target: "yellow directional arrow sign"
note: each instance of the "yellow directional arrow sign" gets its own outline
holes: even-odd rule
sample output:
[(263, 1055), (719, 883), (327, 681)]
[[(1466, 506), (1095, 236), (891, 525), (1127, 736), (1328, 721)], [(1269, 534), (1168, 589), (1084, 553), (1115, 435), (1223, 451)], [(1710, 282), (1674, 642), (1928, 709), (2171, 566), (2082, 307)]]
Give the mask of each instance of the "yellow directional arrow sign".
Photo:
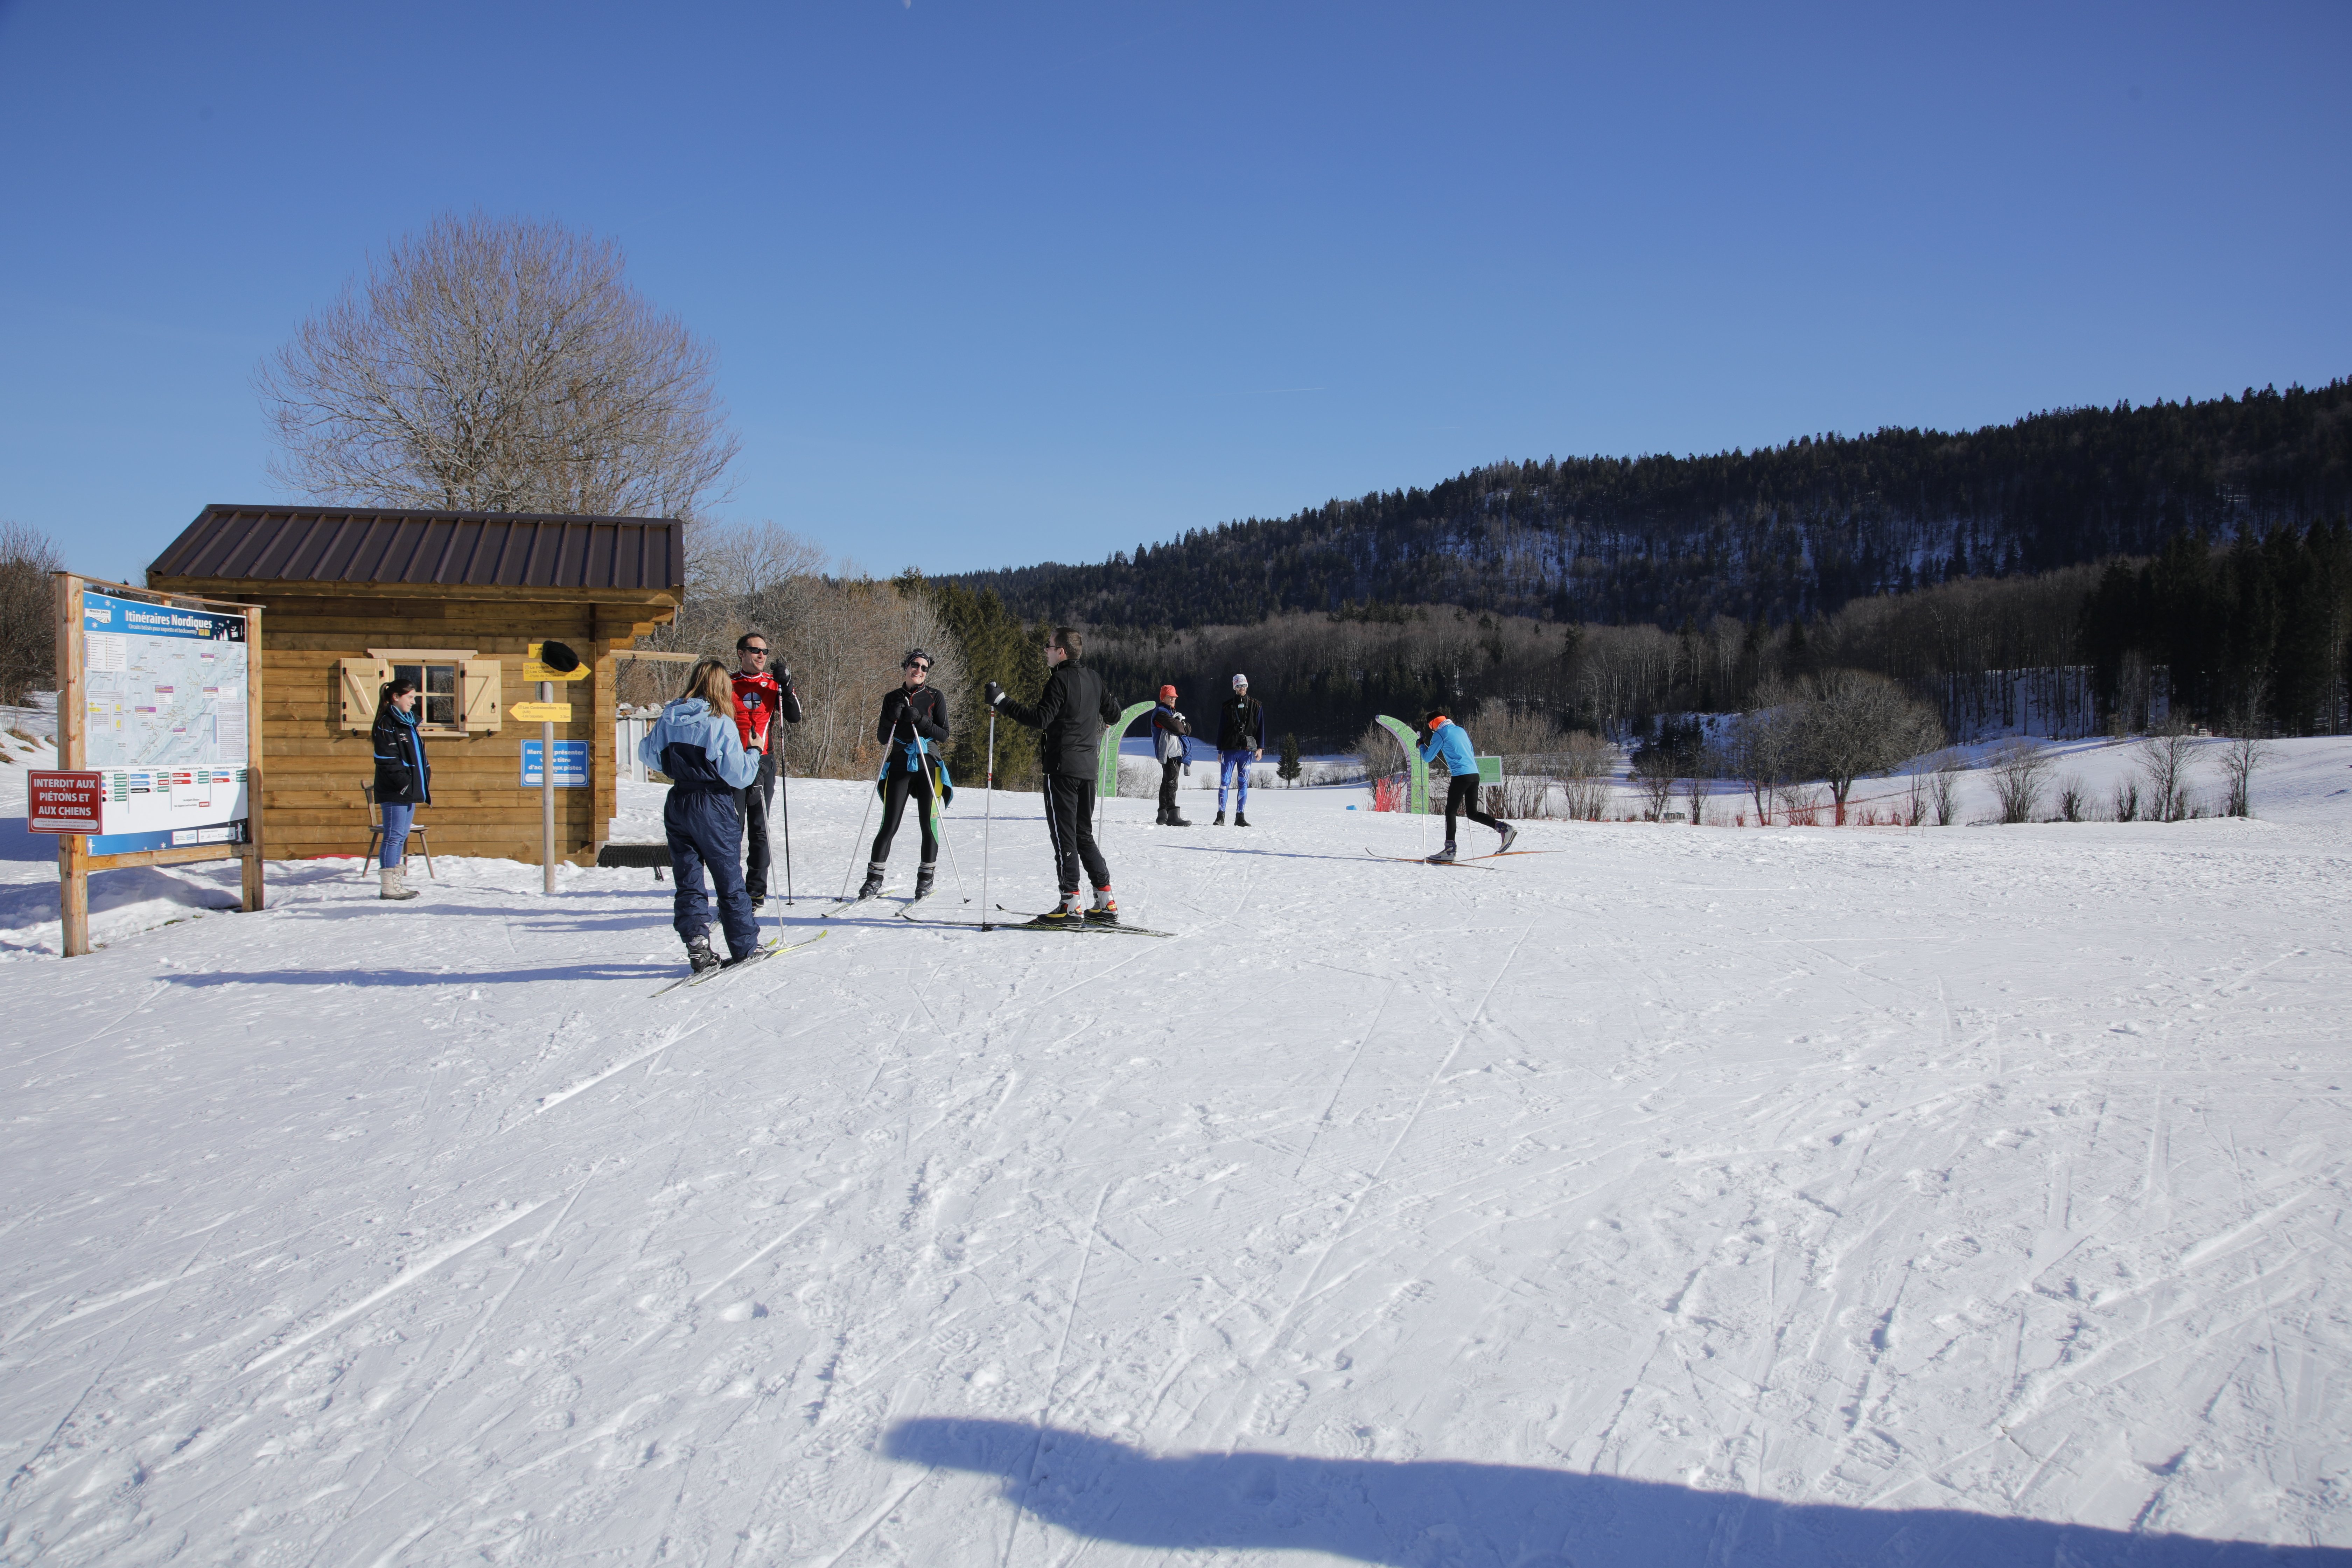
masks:
[(569, 722), (572, 716), (572, 705), (567, 702), (520, 701), (511, 706), (510, 713), (518, 721), (533, 722)]
[(533, 681), (573, 681), (586, 679), (591, 671), (589, 666), (583, 662), (569, 671), (559, 671), (549, 668), (541, 661), (541, 643), (534, 642), (528, 645), (522, 678)]

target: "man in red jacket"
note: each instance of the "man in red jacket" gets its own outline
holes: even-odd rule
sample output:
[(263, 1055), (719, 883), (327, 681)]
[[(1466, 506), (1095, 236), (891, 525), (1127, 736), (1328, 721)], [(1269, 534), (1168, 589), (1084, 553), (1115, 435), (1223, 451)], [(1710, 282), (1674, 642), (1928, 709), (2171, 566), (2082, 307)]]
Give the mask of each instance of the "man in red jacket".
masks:
[(751, 630), (738, 639), (739, 670), (731, 678), (737, 707), (736, 721), (745, 750), (761, 753), (755, 782), (737, 793), (740, 816), (750, 848), (744, 885), (755, 910), (764, 903), (772, 858), (767, 828), (768, 806), (774, 793), (780, 763), (773, 748), (782, 740), (772, 728), (775, 719), (797, 725), (803, 712), (791, 682), (789, 671), (781, 659), (770, 660), (770, 642), (764, 634)]

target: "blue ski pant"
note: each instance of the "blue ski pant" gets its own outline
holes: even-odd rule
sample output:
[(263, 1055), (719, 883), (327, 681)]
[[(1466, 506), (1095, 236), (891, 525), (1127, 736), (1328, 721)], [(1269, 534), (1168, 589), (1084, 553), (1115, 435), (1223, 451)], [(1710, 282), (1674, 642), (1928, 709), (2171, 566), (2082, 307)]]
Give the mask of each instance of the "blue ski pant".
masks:
[(704, 874), (706, 865), (716, 889), (719, 920), (732, 957), (747, 957), (757, 946), (757, 925), (738, 859), (742, 829), (733, 792), (726, 789), (698, 789), (673, 785), (665, 805), (664, 820), (676, 882), (673, 926), (682, 939), (688, 942), (708, 932), (711, 922)]
[(1226, 809), (1228, 785), (1235, 786), (1234, 808), (1236, 814), (1244, 813), (1249, 784), (1248, 767), (1253, 754), (1248, 749), (1234, 751), (1221, 751), (1218, 795), (1218, 809), (1221, 814)]
[(415, 807), (413, 804), (385, 801), (381, 805), (383, 825), (380, 866), (385, 869), (398, 868), (404, 864), (405, 846), (412, 828)]

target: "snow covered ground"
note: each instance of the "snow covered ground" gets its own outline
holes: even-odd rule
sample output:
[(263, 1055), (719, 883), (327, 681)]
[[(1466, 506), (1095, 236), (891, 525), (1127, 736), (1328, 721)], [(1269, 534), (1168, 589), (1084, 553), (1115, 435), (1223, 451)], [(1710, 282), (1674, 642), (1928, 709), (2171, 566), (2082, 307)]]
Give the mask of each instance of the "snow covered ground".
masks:
[[(679, 963), (665, 885), (645, 871), (571, 871), (549, 899), (533, 867), (445, 858), (415, 904), (383, 906), (349, 861), (274, 867), (269, 910), (235, 915), (229, 867), (154, 872), (100, 918), (97, 954), (58, 962), (48, 846), (10, 823), (0, 870), (7, 1030), (0, 1052), (0, 1563), (2352, 1563), (2352, 1060), (2347, 1060), (2352, 742), (2291, 742), (2254, 792), (2260, 821), (1895, 830), (1533, 824), (1524, 857), (1449, 870), (1367, 858), (1434, 846), (1426, 821), (1363, 812), (1360, 789), (1255, 793), (1250, 829), (1152, 829), (1150, 801), (1113, 802), (1107, 842), (1125, 910), (1173, 941), (839, 921), (814, 949), (654, 1001)], [(802, 780), (791, 788), (796, 889), (839, 888), (866, 792)], [(991, 894), (1029, 910), (1051, 897), (1035, 797), (996, 796)], [(979, 894), (982, 795), (964, 792), (950, 824), (964, 887)], [(2070, 766), (2099, 790), (2125, 753), (2085, 746)], [(660, 794), (628, 802), (650, 837)]]

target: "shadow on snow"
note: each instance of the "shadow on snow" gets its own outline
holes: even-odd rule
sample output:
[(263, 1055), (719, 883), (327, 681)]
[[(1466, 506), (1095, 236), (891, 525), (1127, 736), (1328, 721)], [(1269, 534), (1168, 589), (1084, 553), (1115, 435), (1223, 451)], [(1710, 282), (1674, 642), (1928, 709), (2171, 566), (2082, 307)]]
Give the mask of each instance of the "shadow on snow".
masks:
[(2245, 1564), (2352, 1565), (2352, 1550), (2203, 1540), (1941, 1510), (1878, 1509), (1780, 1501), (1662, 1483), (1513, 1466), (1449, 1461), (1353, 1460), (1249, 1452), (1160, 1457), (1086, 1434), (1003, 1421), (916, 1417), (892, 1426), (882, 1449), (893, 1460), (1002, 1476), (1004, 1498), (1037, 1519), (1079, 1536), (1159, 1551), (1310, 1552), (1399, 1568), (1462, 1564), (1488, 1568), (1669, 1568), (1724, 1563), (1811, 1568), (1826, 1564), (2174, 1568)]

